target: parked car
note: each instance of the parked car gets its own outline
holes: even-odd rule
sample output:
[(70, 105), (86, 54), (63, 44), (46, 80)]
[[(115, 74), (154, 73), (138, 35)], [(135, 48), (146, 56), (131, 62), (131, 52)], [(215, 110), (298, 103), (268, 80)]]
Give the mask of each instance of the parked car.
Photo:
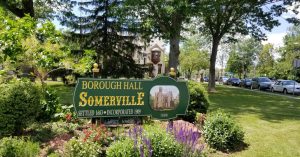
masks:
[(227, 84), (230, 85), (235, 86), (239, 86), (241, 81), (240, 79), (236, 78), (230, 78), (227, 80)]
[(226, 84), (226, 83), (228, 79), (229, 78), (225, 76), (221, 76), (223, 77), (220, 77), (220, 81), (219, 79), (220, 83), (225, 84)]
[(251, 89), (253, 89), (266, 90), (271, 88), (271, 85), (274, 83), (267, 77), (255, 77), (257, 78), (253, 78), (251, 84)]
[(209, 81), (208, 77), (205, 77), (203, 78), (204, 82), (208, 82)]
[(283, 92), (284, 94), (291, 93), (300, 94), (300, 84), (295, 81), (291, 80), (278, 80), (273, 86), (272, 84), (271, 91), (274, 92)]
[(252, 83), (252, 80), (248, 78), (244, 79), (242, 79), (240, 83), (240, 87), (250, 88)]

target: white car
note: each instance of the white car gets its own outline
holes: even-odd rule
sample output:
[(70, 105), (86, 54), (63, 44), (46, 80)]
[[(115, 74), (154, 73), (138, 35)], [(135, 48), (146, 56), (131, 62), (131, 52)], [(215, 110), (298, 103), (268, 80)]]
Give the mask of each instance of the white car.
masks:
[(283, 92), (284, 94), (291, 93), (300, 94), (300, 84), (295, 81), (291, 80), (278, 80), (276, 83), (271, 86), (271, 91), (274, 92)]

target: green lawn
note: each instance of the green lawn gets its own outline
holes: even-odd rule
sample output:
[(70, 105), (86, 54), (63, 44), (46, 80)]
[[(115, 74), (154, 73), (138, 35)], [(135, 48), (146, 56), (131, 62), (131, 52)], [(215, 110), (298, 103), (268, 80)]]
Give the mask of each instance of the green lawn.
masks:
[(52, 87), (56, 90), (58, 95), (60, 98), (60, 103), (67, 105), (73, 104), (73, 96), (74, 88), (76, 87), (70, 86), (66, 86), (61, 82), (51, 81), (47, 81), (46, 84)]
[(217, 93), (211, 93), (209, 97), (211, 101), (210, 111), (220, 108), (231, 114), (243, 128), (245, 132), (245, 142), (250, 145), (245, 150), (233, 153), (229, 156), (258, 157), (293, 157), (300, 156), (300, 99), (294, 99), (281, 96), (275, 96), (264, 93), (260, 93), (234, 88), (223, 86), (217, 86)]

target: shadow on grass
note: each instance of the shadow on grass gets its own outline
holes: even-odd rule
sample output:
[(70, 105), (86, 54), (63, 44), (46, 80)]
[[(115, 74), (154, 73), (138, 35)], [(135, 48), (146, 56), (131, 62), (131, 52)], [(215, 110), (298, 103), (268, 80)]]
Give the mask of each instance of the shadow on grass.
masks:
[(271, 95), (266, 93), (259, 93), (251, 91), (239, 89), (240, 88), (229, 88), (225, 86), (217, 86), (217, 92), (208, 94), (211, 102), (210, 110), (214, 110), (220, 108), (227, 112), (237, 115), (250, 114), (254, 114), (258, 115), (261, 119), (272, 122), (279, 122), (283, 120), (300, 120), (300, 101), (296, 99), (275, 95)]
[(60, 103), (66, 105), (74, 104), (73, 103), (73, 95), (75, 87), (73, 86), (68, 86), (61, 84), (49, 84), (50, 87), (54, 88), (57, 92), (57, 93), (60, 98)]
[(50, 141), (50, 140), (54, 138), (55, 134), (50, 128), (41, 128), (37, 130), (29, 130), (24, 132), (23, 135), (26, 136), (30, 136), (32, 141), (41, 143), (45, 143)]

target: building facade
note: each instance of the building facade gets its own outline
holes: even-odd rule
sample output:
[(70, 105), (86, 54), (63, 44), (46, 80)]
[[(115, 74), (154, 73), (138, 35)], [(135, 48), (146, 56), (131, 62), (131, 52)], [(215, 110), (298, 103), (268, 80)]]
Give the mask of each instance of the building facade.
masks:
[(139, 64), (144, 65), (145, 69), (149, 70), (148, 71), (148, 75), (151, 77), (156, 77), (156, 76), (165, 74), (166, 70), (166, 55), (164, 47), (164, 43), (160, 40), (159, 39), (155, 39), (146, 46), (144, 48), (142, 51), (142, 53), (135, 53), (133, 57), (133, 58), (137, 64)]

